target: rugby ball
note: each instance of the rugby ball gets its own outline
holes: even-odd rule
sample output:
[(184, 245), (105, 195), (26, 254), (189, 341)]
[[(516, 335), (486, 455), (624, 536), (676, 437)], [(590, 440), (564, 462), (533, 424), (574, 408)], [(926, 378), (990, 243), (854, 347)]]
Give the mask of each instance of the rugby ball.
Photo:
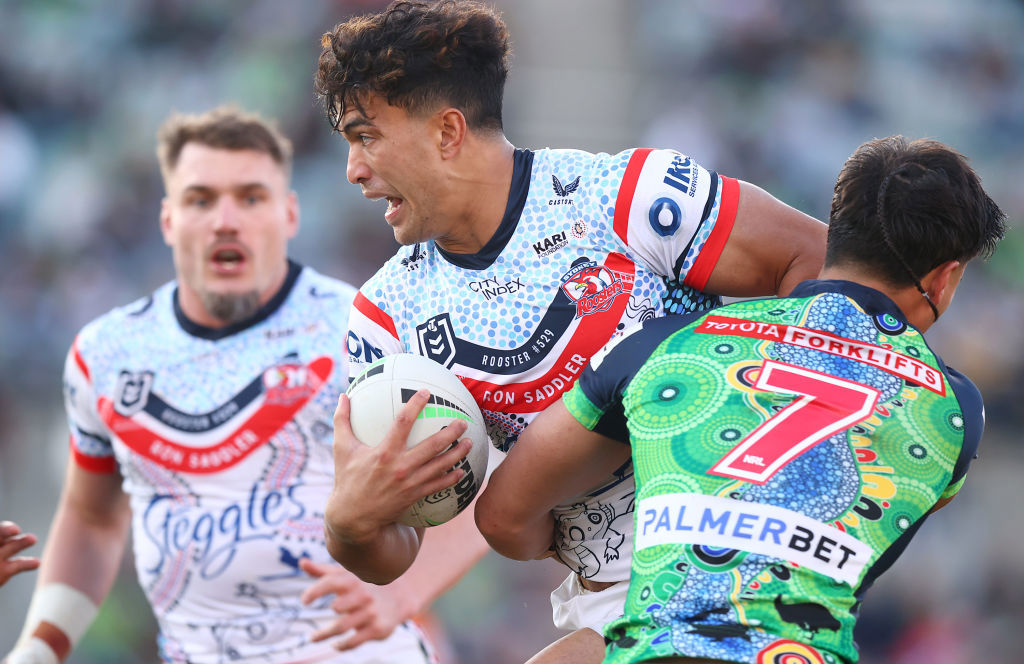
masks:
[(470, 392), (455, 374), (431, 359), (415, 354), (402, 353), (387, 356), (370, 365), (352, 381), (347, 391), (350, 402), (350, 421), (354, 436), (366, 445), (376, 446), (383, 440), (399, 411), (419, 389), (426, 388), (431, 392), (430, 400), (414, 423), (407, 440), (407, 446), (411, 447), (458, 419), (467, 420), (468, 428), (461, 438), (470, 438), (473, 446), (467, 456), (455, 466), (465, 470), (465, 476), (452, 487), (420, 499), (398, 521), (409, 526), (429, 527), (443, 523), (460, 513), (475, 497), (485, 476), (489, 452), (489, 442), (482, 414)]

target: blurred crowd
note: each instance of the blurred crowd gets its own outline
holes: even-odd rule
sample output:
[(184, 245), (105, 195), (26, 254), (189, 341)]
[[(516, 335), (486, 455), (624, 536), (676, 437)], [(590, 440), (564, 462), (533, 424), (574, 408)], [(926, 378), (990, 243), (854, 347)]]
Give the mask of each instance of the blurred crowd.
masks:
[[(902, 560), (878, 584), (865, 602), (860, 637), (864, 663), (1018, 662), (1024, 645), (1024, 544), (1012, 523), (1024, 504), (1017, 487), (1024, 465), (1018, 433), (1024, 428), (1024, 186), (1024, 5), (1013, 0), (840, 0), (734, 0), (717, 4), (692, 0), (507, 0), (496, 2), (509, 22), (515, 54), (506, 99), (505, 132), (518, 147), (574, 147), (611, 152), (638, 145), (678, 148), (712, 169), (756, 183), (795, 207), (827, 220), (832, 183), (843, 160), (865, 139), (899, 133), (942, 140), (966, 154), (1009, 219), (1010, 233), (990, 262), (972, 267), (953, 306), (928, 336), (941, 355), (977, 382), (986, 398), (988, 423), (983, 447), (960, 497), (925, 526)], [(60, 401), (60, 369), (75, 332), (92, 317), (147, 293), (173, 275), (156, 222), (162, 190), (154, 153), (154, 131), (170, 110), (199, 111), (229, 100), (277, 119), (296, 146), (294, 181), (302, 206), (302, 227), (292, 257), (359, 285), (395, 248), (381, 205), (368, 202), (345, 179), (346, 147), (331, 131), (314, 98), (311, 82), (321, 34), (347, 16), (382, 7), (379, 0), (254, 0), (242, 4), (225, 0), (37, 0), (0, 3), (0, 370), (0, 519), (13, 519), (44, 537), (60, 489), (67, 437)], [(460, 664), (520, 662), (554, 636), (546, 594), (565, 574), (555, 563), (516, 564), (491, 556), (439, 604), (438, 611)], [(153, 661), (155, 636), (128, 568), (72, 663)], [(0, 653), (16, 638), (34, 578), (28, 573), (5, 586), (0, 604)]]

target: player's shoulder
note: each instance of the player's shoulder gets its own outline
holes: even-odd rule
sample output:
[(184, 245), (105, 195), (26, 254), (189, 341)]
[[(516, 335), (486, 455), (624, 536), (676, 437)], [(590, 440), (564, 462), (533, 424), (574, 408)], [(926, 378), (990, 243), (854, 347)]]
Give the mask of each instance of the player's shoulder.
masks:
[(616, 153), (595, 153), (574, 149), (554, 149), (546, 148), (535, 152), (531, 176), (531, 196), (541, 198), (546, 204), (545, 209), (561, 209), (553, 206), (570, 205), (582, 210), (589, 210), (592, 221), (603, 217), (600, 211), (611, 212), (622, 188), (628, 181), (627, 173), (636, 167), (634, 157), (640, 149), (632, 148)]
[(377, 304), (399, 301), (414, 294), (418, 285), (430, 279), (431, 274), (438, 264), (438, 253), (433, 241), (429, 241), (400, 247), (394, 255), (390, 258), (367, 280), (360, 286), (359, 291), (363, 296)]
[(586, 179), (615, 179), (616, 174), (622, 175), (631, 159), (639, 152), (650, 152), (640, 148), (631, 148), (615, 153), (598, 152), (594, 153), (579, 149), (559, 148), (546, 148), (534, 151), (533, 167), (535, 179), (539, 177), (545, 177), (550, 173), (556, 174), (574, 172)]
[(308, 266), (304, 266), (295, 285), (295, 292), (299, 297), (322, 305), (328, 308), (336, 308), (338, 304), (347, 307), (354, 298), (357, 290), (353, 285), (343, 280), (325, 275)]
[(969, 416), (983, 417), (984, 407), (981, 391), (971, 379), (954, 368), (944, 364), (938, 355), (935, 356), (945, 374), (951, 389), (960, 406), (963, 413)]
[(287, 321), (291, 324), (297, 324), (303, 321), (315, 320), (328, 325), (335, 331), (342, 331), (346, 329), (350, 310), (357, 291), (354, 286), (340, 279), (325, 275), (311, 267), (294, 264), (300, 269), (283, 303), (267, 320)]
[(162, 319), (169, 314), (176, 282), (172, 281), (164, 284), (151, 293), (126, 304), (118, 306), (98, 316), (83, 326), (76, 336), (76, 346), (81, 350), (101, 345), (106, 345), (144, 336), (151, 330), (160, 329), (168, 322)]

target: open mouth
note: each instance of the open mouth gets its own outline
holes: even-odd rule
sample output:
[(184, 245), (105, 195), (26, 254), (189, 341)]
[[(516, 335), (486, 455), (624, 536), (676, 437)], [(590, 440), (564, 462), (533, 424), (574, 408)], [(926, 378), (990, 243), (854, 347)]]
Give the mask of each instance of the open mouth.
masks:
[(245, 261), (245, 256), (240, 250), (233, 248), (222, 248), (214, 251), (211, 257), (213, 264), (219, 271), (228, 272), (233, 272), (238, 270)]
[(405, 201), (397, 197), (387, 196), (385, 199), (387, 203), (387, 208), (385, 212), (385, 218), (389, 221), (394, 218)]

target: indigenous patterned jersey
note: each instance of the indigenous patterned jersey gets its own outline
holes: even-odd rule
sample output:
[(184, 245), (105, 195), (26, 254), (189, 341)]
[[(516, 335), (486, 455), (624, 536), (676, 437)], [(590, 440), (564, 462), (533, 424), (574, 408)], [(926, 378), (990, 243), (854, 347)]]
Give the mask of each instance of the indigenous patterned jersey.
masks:
[(979, 392), (969, 380), (944, 365), (886, 295), (849, 282), (812, 281), (801, 284), (787, 299), (738, 302), (702, 315), (655, 320), (599, 353), (563, 402), (584, 426), (632, 444), (637, 486), (635, 549), (625, 617), (607, 625), (609, 662), (633, 662), (674, 655), (742, 662), (855, 662), (858, 657), (852, 634), (860, 599), (876, 577), (892, 565), (938, 500), (956, 494), (979, 444), (984, 415)]
[[(512, 188), (505, 215), (496, 234), (478, 254), (449, 254), (432, 242), (405, 247), (359, 290), (351, 320), (348, 340), (352, 375), (385, 354), (416, 351), (450, 368), (467, 384), (483, 411), (493, 444), (507, 452), (528, 422), (572, 385), (592, 354), (626, 328), (666, 312), (706, 309), (714, 299), (701, 293), (731, 230), (737, 204), (739, 183), (703, 169), (691, 159), (673, 151), (641, 149), (610, 155), (567, 150), (516, 151)], [(633, 485), (628, 466), (604, 488), (563, 506), (559, 518), (559, 555), (576, 573), (600, 580), (628, 579)]]
[(343, 660), (328, 642), (310, 643), (310, 634), (336, 620), (329, 596), (304, 607), (298, 597), (314, 580), (297, 566), (303, 556), (330, 563), (323, 538), (322, 511), (333, 482), (332, 418), (338, 396), (347, 384), (346, 360), (339, 352), (354, 288), (292, 263), (283, 289), (249, 321), (214, 331), (191, 322), (178, 310), (175, 283), (167, 284), (148, 297), (98, 318), (81, 330), (69, 354), (65, 371), (65, 399), (70, 422), (73, 459), (91, 472), (120, 472), (131, 506), (136, 571), (161, 627), (161, 654), (166, 661), (204, 663), (236, 661), (373, 661), (355, 652)]

